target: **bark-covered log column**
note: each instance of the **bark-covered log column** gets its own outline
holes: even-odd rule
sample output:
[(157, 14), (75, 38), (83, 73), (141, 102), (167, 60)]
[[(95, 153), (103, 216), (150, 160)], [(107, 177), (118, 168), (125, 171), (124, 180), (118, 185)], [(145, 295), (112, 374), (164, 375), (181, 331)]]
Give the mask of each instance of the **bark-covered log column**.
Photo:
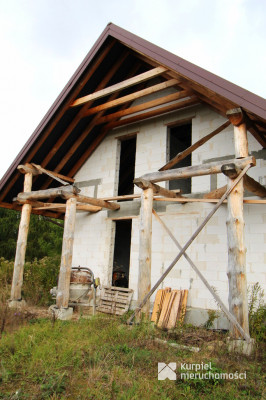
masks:
[[(149, 292), (151, 288), (151, 250), (152, 228), (152, 218), (153, 196), (153, 188), (149, 188), (142, 191), (141, 200), (140, 227), (139, 225), (139, 265), (138, 288), (138, 302), (140, 303), (143, 299)], [(141, 311), (147, 317), (149, 317), (150, 301), (147, 302)]]
[(63, 242), (62, 249), (60, 270), (59, 274), (58, 289), (56, 300), (56, 304), (57, 308), (68, 308), (70, 282), (70, 278), (72, 263), (73, 248), (74, 236), (76, 213), (76, 204), (77, 202), (75, 198), (70, 198), (66, 203), (66, 210), (64, 227)]
[[(11, 290), (11, 299), (10, 306), (15, 305), (16, 301), (21, 301), (21, 290), (23, 282), (23, 276), (26, 250), (31, 211), (32, 207), (30, 204), (24, 204), (22, 207), (17, 243), (13, 275)], [(24, 179), (24, 192), (28, 192), (31, 191), (32, 185), (32, 173), (26, 173)]]
[[(246, 249), (244, 241), (244, 228), (243, 205), (243, 193), (244, 195), (243, 178), (235, 187), (228, 198), (228, 216), (227, 221), (228, 253), (228, 270), (227, 272), (229, 284), (229, 306), (230, 312), (234, 315), (241, 326), (247, 334), (249, 334), (248, 311), (247, 285), (246, 278)], [(235, 152), (236, 158), (243, 158), (248, 156), (248, 149), (247, 132), (242, 110), (238, 109), (229, 110), (227, 113), (228, 118), (234, 126), (234, 132)], [(234, 338), (238, 338), (241, 336), (235, 326), (231, 326), (231, 331)], [(228, 187), (232, 185), (233, 179), (228, 178)]]

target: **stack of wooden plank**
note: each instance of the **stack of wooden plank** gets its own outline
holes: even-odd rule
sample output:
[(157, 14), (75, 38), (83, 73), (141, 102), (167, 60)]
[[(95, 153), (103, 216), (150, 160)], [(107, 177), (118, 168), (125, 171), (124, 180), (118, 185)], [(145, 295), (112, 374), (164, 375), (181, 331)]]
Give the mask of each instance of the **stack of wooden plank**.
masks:
[(97, 311), (110, 314), (121, 315), (128, 311), (131, 300), (133, 295), (133, 291), (132, 289), (117, 287), (112, 287), (102, 286), (101, 294), (99, 304), (97, 308)]
[(171, 329), (175, 328), (178, 320), (182, 323), (185, 315), (186, 309), (188, 290), (171, 290), (171, 288), (166, 288), (164, 289), (160, 289), (157, 291), (152, 314), (151, 321), (155, 322), (159, 328), (166, 329)]

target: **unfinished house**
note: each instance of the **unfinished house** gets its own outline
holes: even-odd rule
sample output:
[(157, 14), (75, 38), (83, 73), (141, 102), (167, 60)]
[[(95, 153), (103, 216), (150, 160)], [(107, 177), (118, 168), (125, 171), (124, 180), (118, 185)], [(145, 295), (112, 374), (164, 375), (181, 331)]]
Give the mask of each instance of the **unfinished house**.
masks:
[[(68, 308), (70, 268), (80, 266), (89, 267), (106, 287), (117, 285), (133, 290), (132, 309), (140, 305), (143, 312), (151, 310), (157, 288), (188, 289), (186, 321), (201, 325), (207, 318), (207, 309), (217, 309), (217, 302), (225, 308), (234, 327), (236, 337), (241, 334), (248, 337), (247, 300), (247, 286), (256, 282), (266, 289), (265, 263), (266, 259), (266, 149), (266, 104), (265, 100), (114, 25), (109, 24), (72, 77), (1, 180), (0, 206), (22, 211), (11, 296), (12, 301), (20, 301), (28, 224), (31, 213), (65, 219), (64, 237), (57, 300), (57, 307)], [(227, 318), (222, 316), (215, 322), (218, 328), (228, 328)]]

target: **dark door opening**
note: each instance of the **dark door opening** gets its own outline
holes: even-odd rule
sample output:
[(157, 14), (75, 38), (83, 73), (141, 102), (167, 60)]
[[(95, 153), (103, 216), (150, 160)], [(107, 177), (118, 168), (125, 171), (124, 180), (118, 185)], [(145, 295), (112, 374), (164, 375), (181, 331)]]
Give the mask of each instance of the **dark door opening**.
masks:
[(135, 169), (136, 143), (136, 135), (135, 137), (125, 140), (121, 141), (120, 162), (119, 176), (118, 193), (119, 197), (121, 195), (134, 194), (134, 184), (133, 184)]
[[(191, 145), (192, 135), (192, 126), (191, 122), (186, 124), (169, 128), (169, 161), (179, 153), (183, 151)], [(169, 181), (169, 189), (173, 190), (174, 189), (181, 189), (183, 193), (191, 193), (191, 178), (186, 178), (188, 179), (184, 179)], [(184, 167), (191, 166), (191, 154), (179, 162), (176, 166), (171, 168), (180, 168)]]
[(129, 276), (130, 254), (131, 242), (131, 238), (132, 220), (123, 220), (119, 221), (116, 221), (115, 245), (114, 248), (113, 271), (112, 276), (112, 285), (122, 287), (128, 288)]

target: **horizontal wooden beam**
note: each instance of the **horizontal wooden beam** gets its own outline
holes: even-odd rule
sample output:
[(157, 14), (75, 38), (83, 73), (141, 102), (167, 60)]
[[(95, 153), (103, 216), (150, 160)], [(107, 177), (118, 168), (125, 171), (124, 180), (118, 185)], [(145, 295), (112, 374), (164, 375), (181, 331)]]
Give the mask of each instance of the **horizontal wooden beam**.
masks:
[[(46, 206), (36, 207), (35, 210), (50, 210), (54, 209), (62, 211), (65, 211), (66, 209), (66, 204), (56, 203), (46, 203)], [(102, 208), (97, 206), (81, 204), (77, 204), (76, 209), (78, 210), (90, 212), (97, 212), (102, 210)]]
[(213, 162), (200, 165), (186, 167), (164, 171), (162, 171), (146, 174), (140, 177), (153, 183), (163, 181), (171, 180), (184, 179), (193, 177), (198, 176), (221, 173), (221, 169), (223, 165), (228, 164), (235, 164), (238, 168), (243, 169), (246, 165), (250, 164), (255, 167), (256, 161), (254, 157), (247, 157), (242, 159), (237, 159), (218, 161)]
[(194, 105), (200, 102), (197, 97), (193, 95), (189, 99), (178, 102), (165, 106), (143, 113), (127, 118), (117, 121), (109, 123), (106, 127), (107, 130), (110, 130), (114, 128), (119, 126), (123, 126), (128, 124), (137, 122), (163, 114), (173, 111), (174, 111)]
[(166, 164), (161, 168), (160, 167), (159, 171), (167, 170), (171, 168), (185, 158), (195, 150), (197, 149), (208, 141), (213, 137), (222, 131), (226, 128), (231, 124), (230, 121), (227, 121), (224, 123), (216, 129), (209, 134), (202, 138), (191, 146), (182, 152), (179, 153)]
[(155, 107), (185, 98), (191, 95), (191, 91), (187, 90), (177, 92), (166, 96), (140, 104), (124, 110), (113, 113), (98, 119), (96, 124), (101, 124), (112, 121), (115, 119), (119, 118)]
[(109, 202), (102, 200), (81, 195), (75, 195), (68, 192), (64, 192), (63, 190), (62, 197), (65, 199), (76, 198), (78, 202), (90, 204), (101, 207), (113, 210), (117, 210), (120, 209), (120, 205), (117, 203), (113, 202)]
[(160, 75), (168, 70), (163, 67), (158, 67), (153, 69), (123, 81), (103, 89), (88, 95), (82, 97), (74, 101), (71, 106), (73, 107), (78, 106), (87, 102), (101, 98), (129, 87), (143, 82)]
[[(144, 190), (150, 188), (153, 190), (153, 194), (156, 194), (164, 196), (173, 198), (180, 197), (180, 194), (177, 192), (172, 191), (164, 188), (158, 185), (152, 183), (148, 181), (141, 178), (138, 178), (133, 181), (135, 185), (139, 187)], [(179, 193), (180, 193), (180, 191), (179, 189)]]
[(43, 190), (27, 192), (22, 192), (18, 194), (17, 198), (14, 199), (14, 201), (34, 200), (44, 199), (49, 198), (62, 197), (62, 192), (72, 194), (77, 194), (81, 191), (77, 187), (69, 185), (67, 186), (62, 186), (60, 187)]
[[(219, 199), (198, 198), (186, 198), (182, 197), (174, 198), (165, 198), (161, 197), (163, 198), (154, 198), (154, 201), (173, 202), (186, 204), (184, 203), (193, 203), (191, 202), (200, 203), (215, 203), (219, 202)], [(246, 204), (266, 204), (266, 199), (245, 199), (242, 201)], [(223, 203), (227, 203), (227, 199), (226, 201), (225, 199)]]
[(128, 95), (124, 96), (112, 101), (109, 101), (103, 104), (89, 109), (85, 112), (85, 116), (88, 116), (110, 108), (112, 108), (125, 103), (129, 101), (133, 101), (137, 99), (148, 95), (154, 93), (158, 92), (170, 87), (176, 86), (179, 82), (179, 80), (175, 79), (171, 79), (166, 81), (147, 88), (138, 91)]

